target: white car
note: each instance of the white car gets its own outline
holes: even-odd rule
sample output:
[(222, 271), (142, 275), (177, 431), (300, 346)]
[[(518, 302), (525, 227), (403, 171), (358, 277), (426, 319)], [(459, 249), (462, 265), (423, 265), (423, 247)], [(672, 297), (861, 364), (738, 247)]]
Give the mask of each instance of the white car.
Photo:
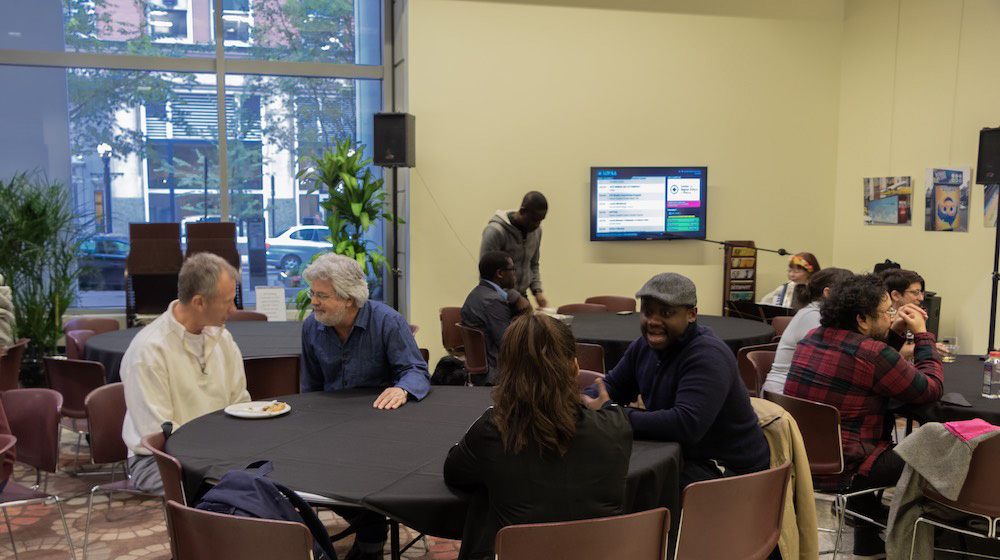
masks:
[(286, 271), (300, 269), (303, 263), (308, 263), (316, 253), (333, 248), (327, 239), (330, 235), (330, 230), (325, 226), (307, 225), (291, 227), (275, 237), (266, 239), (265, 244), (267, 260), (267, 264)]

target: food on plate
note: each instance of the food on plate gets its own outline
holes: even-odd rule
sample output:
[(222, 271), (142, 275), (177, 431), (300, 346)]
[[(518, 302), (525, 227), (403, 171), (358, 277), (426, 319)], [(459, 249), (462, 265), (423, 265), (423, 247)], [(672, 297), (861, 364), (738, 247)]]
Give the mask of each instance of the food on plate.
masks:
[(264, 412), (272, 413), (281, 411), (285, 409), (287, 405), (283, 402), (278, 401), (274, 401), (264, 409)]

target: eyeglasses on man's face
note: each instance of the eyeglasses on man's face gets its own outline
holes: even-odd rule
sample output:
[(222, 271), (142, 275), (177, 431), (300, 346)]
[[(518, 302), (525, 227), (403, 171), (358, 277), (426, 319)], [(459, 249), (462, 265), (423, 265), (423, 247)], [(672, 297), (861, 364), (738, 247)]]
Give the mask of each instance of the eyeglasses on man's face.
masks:
[(334, 296), (331, 295), (333, 294), (329, 294), (321, 292), (315, 292), (310, 290), (308, 293), (310, 299), (314, 299), (322, 302), (327, 300)]

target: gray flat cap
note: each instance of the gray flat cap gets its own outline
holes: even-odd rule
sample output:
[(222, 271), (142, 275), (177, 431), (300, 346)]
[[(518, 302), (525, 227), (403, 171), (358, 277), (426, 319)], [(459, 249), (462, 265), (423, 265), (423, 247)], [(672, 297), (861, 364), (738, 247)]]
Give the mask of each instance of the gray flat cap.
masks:
[(693, 307), (697, 305), (696, 287), (690, 279), (680, 274), (667, 272), (659, 274), (651, 278), (636, 294), (636, 298), (651, 297), (669, 306), (688, 306)]

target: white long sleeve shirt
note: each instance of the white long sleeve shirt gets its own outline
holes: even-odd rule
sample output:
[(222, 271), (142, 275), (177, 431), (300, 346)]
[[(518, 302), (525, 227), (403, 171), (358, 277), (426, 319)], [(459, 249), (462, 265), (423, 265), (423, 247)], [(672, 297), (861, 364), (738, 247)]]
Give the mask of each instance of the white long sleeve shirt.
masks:
[(129, 456), (150, 454), (140, 443), (142, 435), (161, 432), (163, 422), (171, 421), (175, 430), (192, 419), (236, 403), (249, 401), (242, 355), (229, 332), (223, 327), (204, 327), (203, 351), (185, 340), (185, 328), (173, 316), (176, 299), (164, 313), (137, 334), (124, 354), (120, 370), (126, 400), (127, 410), (122, 430), (122, 437), (129, 450)]
[(804, 338), (811, 331), (820, 326), (820, 304), (821, 300), (817, 300), (799, 310), (787, 326), (781, 337), (773, 360), (772, 367), (761, 389), (774, 393), (783, 394), (784, 386), (797, 343)]

